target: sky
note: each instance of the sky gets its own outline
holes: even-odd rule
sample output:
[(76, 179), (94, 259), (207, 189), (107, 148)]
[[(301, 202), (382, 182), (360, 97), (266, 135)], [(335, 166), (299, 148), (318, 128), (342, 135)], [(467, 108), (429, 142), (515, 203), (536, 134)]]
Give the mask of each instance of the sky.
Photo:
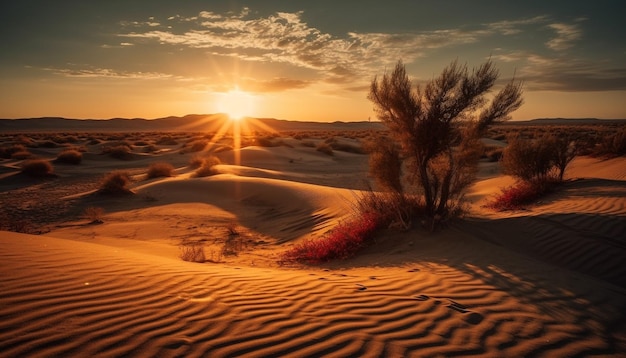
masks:
[(554, 117), (567, 118), (626, 118), (626, 4), (623, 0), (566, 1), (436, 0), (404, 1), (336, 0), (176, 1), (154, 0), (19, 0), (0, 3), (0, 119), (50, 116), (102, 119), (118, 117), (156, 118), (177, 115), (225, 112), (248, 116), (311, 121), (346, 121), (375, 120), (372, 103), (366, 100), (370, 82), (402, 60), (413, 83), (422, 85), (455, 59), (472, 69), (490, 58), (500, 70), (499, 86), (514, 77), (524, 83), (524, 105), (512, 115), (514, 120)]

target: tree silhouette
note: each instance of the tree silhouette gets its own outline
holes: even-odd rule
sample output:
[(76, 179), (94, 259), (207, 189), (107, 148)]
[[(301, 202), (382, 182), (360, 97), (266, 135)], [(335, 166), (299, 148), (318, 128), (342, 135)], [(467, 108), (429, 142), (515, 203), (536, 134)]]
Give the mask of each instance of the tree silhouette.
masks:
[(423, 194), (426, 214), (435, 222), (447, 218), (467, 187), (473, 182), (480, 153), (480, 138), (491, 124), (510, 119), (508, 115), (522, 105), (522, 83), (514, 80), (508, 83), (489, 101), (486, 97), (496, 82), (499, 73), (490, 60), (470, 72), (466, 65), (459, 65), (455, 60), (444, 69), (440, 75), (423, 86), (412, 86), (403, 63), (399, 61), (392, 72), (372, 81), (368, 98), (372, 101), (378, 118), (388, 127), (394, 139), (400, 143), (403, 156), (408, 162), (407, 171), (409, 182), (416, 184)]

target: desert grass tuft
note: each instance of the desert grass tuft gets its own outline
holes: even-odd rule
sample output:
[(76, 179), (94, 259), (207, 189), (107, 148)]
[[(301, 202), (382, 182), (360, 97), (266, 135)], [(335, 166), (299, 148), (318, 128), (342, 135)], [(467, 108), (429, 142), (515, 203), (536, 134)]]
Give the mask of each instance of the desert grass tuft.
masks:
[(168, 177), (173, 176), (174, 172), (174, 167), (170, 163), (162, 162), (157, 162), (151, 164), (148, 169), (147, 174), (147, 178)]
[(106, 175), (100, 185), (99, 192), (103, 194), (113, 195), (117, 195), (132, 194), (132, 191), (128, 187), (131, 181), (130, 176), (127, 172), (123, 171), (113, 171)]
[(65, 150), (60, 153), (59, 154), (55, 160), (55, 162), (59, 163), (72, 164), (77, 165), (81, 163), (83, 156), (81, 152), (77, 150), (73, 149), (68, 149), (70, 150)]
[(23, 163), (21, 170), (21, 173), (28, 175), (28, 176), (40, 178), (52, 176), (53, 174), (53, 167), (49, 161), (41, 159), (32, 159), (34, 160), (29, 160)]
[(204, 263), (206, 260), (204, 249), (204, 244), (200, 242), (194, 242), (190, 243), (184, 243), (179, 246), (180, 251), (179, 256), (183, 261), (191, 262)]

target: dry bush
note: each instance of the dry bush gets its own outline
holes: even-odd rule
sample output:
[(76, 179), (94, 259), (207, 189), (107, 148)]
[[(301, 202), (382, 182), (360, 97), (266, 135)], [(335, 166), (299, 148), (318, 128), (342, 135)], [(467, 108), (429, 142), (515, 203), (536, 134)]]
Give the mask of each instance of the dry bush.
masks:
[(552, 181), (562, 181), (566, 168), (576, 154), (575, 147), (565, 134), (558, 137), (548, 134), (546, 134), (536, 139), (527, 140), (516, 137), (509, 138), (509, 144), (504, 151), (501, 163), (503, 172), (524, 181), (536, 183), (540, 183)]
[(131, 182), (130, 176), (128, 172), (122, 171), (113, 171), (106, 175), (102, 181), (100, 185), (99, 192), (103, 194), (116, 195), (130, 194), (133, 192), (127, 187)]
[(83, 156), (81, 152), (77, 150), (73, 149), (68, 149), (70, 150), (65, 150), (60, 153), (59, 154), (55, 160), (55, 161), (59, 163), (72, 164), (77, 165), (81, 163)]
[(201, 140), (195, 140), (188, 143), (181, 149), (180, 153), (182, 154), (201, 151), (205, 149), (209, 142), (208, 141), (204, 139), (199, 139)]
[(125, 145), (117, 145), (115, 146), (114, 146), (103, 148), (103, 153), (108, 155), (114, 158), (122, 160), (128, 160), (132, 158), (131, 152), (131, 148), (129, 146)]
[(334, 150), (358, 154), (365, 154), (366, 152), (363, 147), (359, 145), (355, 145), (347, 143), (342, 143), (338, 141), (334, 141), (330, 143), (329, 143), (332, 149)]
[(485, 145), (484, 148), (483, 153), (481, 157), (486, 159), (490, 162), (497, 162), (501, 160), (503, 154), (504, 148), (499, 146), (495, 146)]
[(28, 159), (34, 157), (34, 155), (30, 152), (26, 150), (24, 151), (22, 151), (16, 152), (11, 155), (11, 159), (20, 160)]
[(196, 170), (195, 175), (198, 177), (203, 177), (210, 176), (214, 175), (218, 173), (214, 167), (216, 165), (221, 164), (221, 161), (215, 156), (210, 156), (206, 158), (205, 158), (201, 166)]
[(100, 207), (89, 207), (84, 210), (83, 214), (85, 218), (89, 220), (91, 224), (98, 224), (103, 223), (102, 218), (104, 214), (104, 209)]
[(55, 148), (59, 146), (59, 144), (52, 140), (47, 140), (39, 144), (39, 147), (46, 148)]
[(6, 146), (0, 147), (0, 157), (7, 159), (10, 159), (14, 153), (22, 152), (27, 151), (27, 149), (24, 145), (18, 144), (14, 144), (16, 145)]
[(596, 148), (594, 149), (593, 154), (599, 156), (614, 157), (626, 155), (626, 127), (625, 127), (611, 135), (607, 136), (601, 140)]
[(166, 177), (173, 176), (174, 168), (170, 163), (162, 162), (157, 162), (151, 164), (148, 169), (147, 174), (147, 178)]
[(204, 263), (206, 260), (204, 249), (204, 244), (200, 242), (193, 242), (189, 243), (184, 243), (179, 246), (180, 251), (179, 256), (183, 261), (191, 262)]
[(47, 160), (39, 159), (28, 160), (28, 161), (24, 162), (21, 168), (21, 173), (28, 175), (32, 177), (37, 177), (39, 178), (44, 177), (48, 177), (53, 175), (53, 168), (51, 164)]
[(332, 156), (334, 155), (332, 147), (327, 143), (325, 142), (321, 142), (316, 146), (316, 150), (325, 154)]
[(518, 181), (512, 186), (501, 189), (501, 193), (495, 196), (485, 207), (500, 211), (509, 210), (518, 210), (533, 203), (538, 199), (553, 191), (558, 183), (553, 181), (541, 182), (536, 182)]
[(198, 168), (200, 167), (204, 164), (205, 160), (206, 159), (200, 156), (195, 156), (190, 159), (189, 167), (194, 168)]
[(279, 263), (295, 263), (316, 264), (337, 259), (346, 259), (352, 257), (362, 248), (372, 240), (376, 232), (382, 228), (381, 224), (376, 216), (371, 214), (364, 214), (352, 220), (340, 224), (332, 230), (329, 234), (322, 238), (305, 241), (294, 245), (292, 248), (284, 252), (280, 256)]

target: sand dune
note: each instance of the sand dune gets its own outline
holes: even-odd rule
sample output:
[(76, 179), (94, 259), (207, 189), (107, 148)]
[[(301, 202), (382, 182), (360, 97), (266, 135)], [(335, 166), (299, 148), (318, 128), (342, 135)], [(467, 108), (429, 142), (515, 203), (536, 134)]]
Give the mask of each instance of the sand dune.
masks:
[[(82, 356), (236, 357), (245, 356), (437, 357), (450, 356), (525, 357), (620, 356), (626, 352), (626, 190), (624, 158), (605, 160), (582, 157), (573, 161), (565, 187), (525, 210), (497, 213), (481, 207), (499, 188), (514, 183), (512, 178), (500, 175), (496, 163), (481, 163), (479, 179), (468, 194), (472, 212), (436, 234), (419, 228), (405, 233), (389, 229), (354, 259), (313, 267), (280, 267), (277, 261), (280, 252), (299, 240), (321, 237), (338, 222), (352, 214), (352, 206), (367, 177), (366, 155), (338, 152), (330, 157), (287, 138), (292, 147), (253, 147), (217, 154), (224, 164), (216, 166), (219, 175), (196, 179), (187, 164), (192, 154), (181, 155), (179, 147), (160, 146), (158, 152), (145, 154), (136, 149), (132, 160), (120, 161), (88, 151), (81, 166), (58, 166), (58, 179), (46, 182), (28, 181), (16, 174), (19, 161), (2, 162), (0, 181), (2, 199), (19, 209), (36, 203), (46, 192), (50, 205), (38, 218), (50, 218), (51, 232), (37, 236), (1, 231), (0, 236), (0, 349), (1, 356)], [(137, 180), (133, 185), (134, 196), (110, 197), (94, 194), (93, 179), (119, 166), (130, 171)], [(204, 242), (208, 261), (202, 264), (185, 262), (178, 257), (180, 243)], [(229, 234), (231, 224), (243, 242), (238, 255), (218, 258), (217, 252)], [(174, 164), (176, 177), (145, 179), (146, 166), (160, 160)], [(90, 206), (104, 207), (103, 224), (94, 224), (70, 214)], [(8, 195), (19, 197), (24, 203), (15, 203)]]

